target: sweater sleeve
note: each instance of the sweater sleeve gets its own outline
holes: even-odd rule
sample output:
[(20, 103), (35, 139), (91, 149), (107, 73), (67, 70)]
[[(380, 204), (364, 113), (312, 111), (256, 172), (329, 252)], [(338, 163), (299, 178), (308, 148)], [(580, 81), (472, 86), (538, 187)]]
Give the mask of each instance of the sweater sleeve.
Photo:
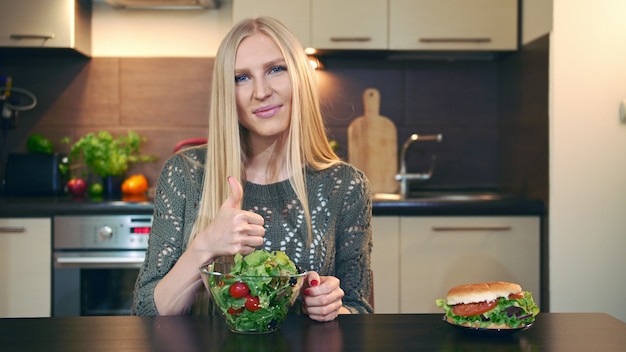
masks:
[(154, 316), (159, 314), (154, 301), (154, 290), (157, 284), (169, 271), (181, 255), (184, 248), (183, 222), (185, 209), (185, 179), (184, 175), (186, 168), (183, 156), (175, 155), (166, 162), (161, 172), (156, 189), (154, 203), (153, 221), (148, 243), (145, 260), (141, 268), (135, 285), (134, 300), (132, 308), (132, 315), (141, 315)]
[(343, 301), (345, 307), (354, 313), (373, 313), (373, 308), (369, 303), (372, 287), (371, 256), (372, 242), (372, 231), (371, 226), (372, 208), (369, 182), (365, 175), (359, 170), (349, 167), (350, 172), (344, 180), (345, 190), (340, 204), (342, 208), (337, 227), (337, 251), (336, 272), (341, 281), (341, 286), (345, 293)]

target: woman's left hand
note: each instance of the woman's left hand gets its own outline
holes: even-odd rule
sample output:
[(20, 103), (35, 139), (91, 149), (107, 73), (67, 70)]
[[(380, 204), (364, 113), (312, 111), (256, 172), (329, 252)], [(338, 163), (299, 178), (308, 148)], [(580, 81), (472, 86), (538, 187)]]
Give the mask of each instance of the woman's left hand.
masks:
[(347, 309), (343, 307), (342, 299), (344, 295), (344, 291), (340, 288), (340, 280), (332, 276), (320, 276), (315, 272), (311, 271), (307, 274), (303, 291), (303, 310), (311, 319), (319, 321), (332, 321), (340, 314), (350, 313)]

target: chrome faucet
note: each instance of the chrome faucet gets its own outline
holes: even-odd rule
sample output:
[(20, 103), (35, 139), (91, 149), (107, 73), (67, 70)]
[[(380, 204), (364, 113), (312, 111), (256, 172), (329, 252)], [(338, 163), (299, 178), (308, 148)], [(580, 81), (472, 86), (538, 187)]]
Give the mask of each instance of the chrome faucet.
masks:
[(430, 169), (424, 173), (407, 173), (406, 166), (407, 162), (406, 155), (411, 145), (416, 142), (421, 141), (431, 141), (442, 142), (442, 134), (428, 135), (424, 135), (412, 134), (408, 140), (404, 144), (401, 151), (400, 160), (400, 172), (395, 177), (396, 181), (400, 181), (400, 191), (402, 198), (408, 198), (409, 190), (409, 181), (414, 180), (422, 180), (422, 181), (430, 179), (433, 173), (436, 157), (432, 156), (432, 161)]

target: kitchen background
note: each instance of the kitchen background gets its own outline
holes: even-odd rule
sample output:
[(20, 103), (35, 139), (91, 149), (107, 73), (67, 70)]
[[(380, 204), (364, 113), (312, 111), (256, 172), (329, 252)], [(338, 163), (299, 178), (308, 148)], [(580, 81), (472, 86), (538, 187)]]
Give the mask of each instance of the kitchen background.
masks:
[[(416, 145), (409, 171), (424, 168), (422, 155), (438, 155), (434, 178), (420, 187), (441, 188), (449, 187), (492, 188), (544, 200), (550, 209), (545, 226), (550, 240), (541, 249), (549, 259), (550, 311), (604, 311), (626, 321), (626, 312), (619, 293), (626, 289), (626, 276), (618, 269), (626, 266), (623, 207), (626, 191), (619, 176), (626, 166), (623, 154), (625, 127), (618, 122), (616, 106), (624, 97), (626, 78), (623, 68), (626, 46), (613, 44), (626, 42), (625, 4), (618, 0), (603, 0), (590, 5), (583, 0), (519, 1), (522, 15), (521, 47), (516, 52), (489, 59), (386, 60), (374, 58), (324, 58), (325, 69), (317, 72), (330, 137), (338, 140), (346, 156), (346, 129), (350, 121), (363, 114), (362, 91), (371, 86), (381, 91), (381, 114), (395, 121), (400, 145), (412, 133), (443, 133), (443, 143)], [(119, 133), (131, 129), (149, 137), (144, 151), (161, 156), (160, 162), (136, 168), (154, 182), (162, 163), (178, 140), (204, 134), (214, 51), (230, 24), (231, 1), (222, 1), (221, 8), (201, 15), (185, 12), (117, 11), (101, 1), (93, 1), (92, 24), (92, 58), (56, 52), (38, 55), (1, 51), (0, 74), (13, 76), (15, 86), (31, 90), (40, 101), (35, 109), (20, 114), (17, 128), (6, 135), (6, 153), (24, 151), (28, 134), (38, 131), (56, 141), (65, 134), (76, 138), (88, 132), (104, 129)], [(594, 18), (594, 26), (583, 26), (584, 20)], [(607, 288), (608, 281), (617, 289)]]
[[(436, 155), (435, 173), (431, 180), (413, 185), (422, 189), (479, 189), (500, 190), (547, 200), (547, 64), (548, 38), (543, 36), (516, 53), (485, 54), (469, 56), (465, 52), (418, 60), (388, 60), (378, 55), (357, 55), (321, 57), (325, 67), (317, 73), (329, 138), (339, 141), (341, 157), (347, 158), (347, 127), (355, 118), (363, 115), (363, 90), (370, 87), (379, 88), (381, 95), (380, 114), (393, 120), (398, 130), (398, 149), (412, 133), (425, 134), (442, 133), (443, 143), (423, 142), (412, 147), (408, 160), (408, 171), (425, 172), (430, 166), (431, 157)], [(131, 172), (143, 172), (155, 183), (162, 164), (178, 140), (205, 136), (214, 50), (204, 48), (198, 53), (186, 53), (169, 42), (164, 32), (151, 33), (149, 21), (180, 30), (180, 35), (171, 39), (186, 38), (187, 25), (198, 34), (190, 17), (202, 17), (213, 25), (188, 45), (194, 45), (217, 40), (230, 26), (231, 1), (223, 1), (219, 9), (206, 11), (165, 11), (117, 10), (102, 1), (92, 2), (92, 58), (87, 58), (74, 52), (65, 51), (33, 55), (29, 52), (11, 51), (4, 53), (0, 68), (0, 74), (13, 77), (14, 85), (27, 89), (38, 97), (36, 109), (24, 112), (18, 118), (18, 129), (8, 132), (6, 153), (25, 151), (26, 138), (37, 131), (55, 142), (59, 151), (67, 151), (68, 146), (58, 143), (64, 135), (76, 140), (88, 132), (107, 130), (117, 135), (131, 129), (149, 138), (142, 150), (161, 157), (157, 163), (135, 166)], [(142, 50), (136, 43), (158, 43), (158, 52), (152, 53)]]

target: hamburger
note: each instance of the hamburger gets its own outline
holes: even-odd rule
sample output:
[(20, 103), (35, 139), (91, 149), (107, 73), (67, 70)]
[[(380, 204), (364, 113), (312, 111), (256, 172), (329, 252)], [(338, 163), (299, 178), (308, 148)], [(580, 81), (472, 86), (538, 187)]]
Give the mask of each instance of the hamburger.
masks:
[(507, 282), (485, 282), (457, 286), (450, 289), (445, 300), (441, 299), (436, 300), (436, 304), (445, 311), (445, 319), (451, 324), (473, 328), (498, 329), (513, 329), (526, 327), (534, 322), (535, 316), (539, 313), (539, 309), (533, 300), (531, 292), (523, 291), (520, 285)]

